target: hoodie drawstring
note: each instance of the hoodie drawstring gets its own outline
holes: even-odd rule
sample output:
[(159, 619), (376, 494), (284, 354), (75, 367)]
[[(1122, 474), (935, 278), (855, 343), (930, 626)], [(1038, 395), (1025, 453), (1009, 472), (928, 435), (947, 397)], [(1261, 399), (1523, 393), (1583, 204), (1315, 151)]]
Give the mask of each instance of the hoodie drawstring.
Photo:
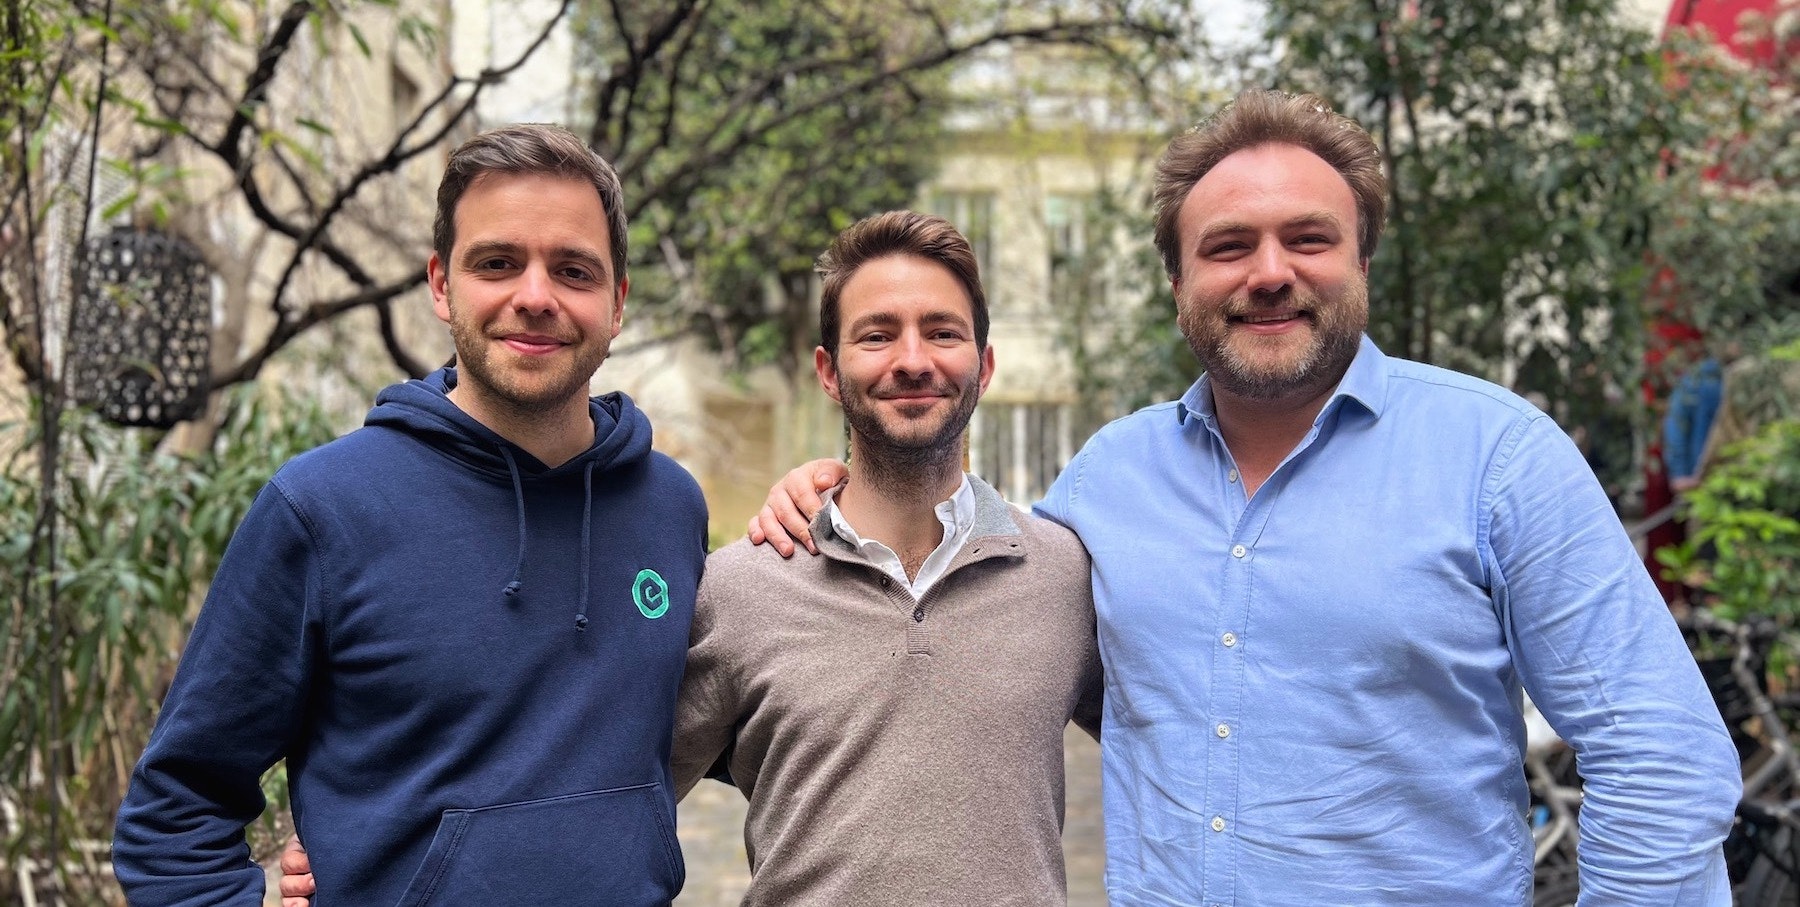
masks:
[[(589, 622), (586, 612), (589, 596), (591, 557), (592, 480), (595, 464), (591, 459), (584, 468), (584, 496), (582, 510), (580, 581), (580, 593), (575, 623), (576, 631), (585, 631)], [(522, 588), (522, 571), (526, 555), (527, 539), (526, 517), (521, 478), (513, 456), (505, 446), (500, 446), (500, 452), (508, 467), (514, 488), (517, 511), (519, 541), (518, 554), (512, 578), (503, 589), (503, 594), (508, 597), (516, 595)]]
[(515, 460), (505, 445), (500, 445), (499, 450), (508, 467), (514, 489), (517, 512), (518, 536), (518, 553), (512, 578), (503, 589), (503, 594), (508, 597), (515, 596), (522, 588), (522, 570), (526, 555), (527, 537), (526, 516), (521, 479)]
[(582, 513), (580, 579), (580, 591), (575, 626), (578, 631), (585, 631), (588, 624), (588, 618), (585, 613), (588, 602), (591, 565), (590, 531), (592, 508), (592, 480), (595, 464), (591, 459), (586, 465), (584, 472), (584, 495)]

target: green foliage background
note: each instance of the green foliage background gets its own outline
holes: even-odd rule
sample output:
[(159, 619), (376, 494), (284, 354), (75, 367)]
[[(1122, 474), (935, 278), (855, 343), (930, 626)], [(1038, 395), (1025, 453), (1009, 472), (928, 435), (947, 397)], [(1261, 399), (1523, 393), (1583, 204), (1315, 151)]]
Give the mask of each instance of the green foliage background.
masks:
[[(266, 396), (249, 386), (231, 395), (216, 446), (199, 454), (175, 455), (157, 450), (161, 432), (113, 427), (78, 409), (64, 413), (65, 468), (54, 492), (62, 526), (53, 571), (35, 572), (19, 569), (0, 570), (0, 601), (7, 604), (5, 633), (0, 638), (0, 798), (19, 808), (20, 826), (3, 828), (11, 866), (43, 843), (51, 821), (63, 823), (59, 833), (66, 842), (111, 840), (112, 807), (121, 797), (171, 674), (142, 672), (144, 664), (172, 667), (223, 549), (250, 502), (280, 463), (336, 434), (323, 412), (299, 399)], [(41, 492), (34, 421), (0, 427), (0, 559), (9, 564), (30, 564)], [(89, 878), (65, 878), (58, 884), (78, 902), (94, 897), (101, 868), (90, 853), (63, 865), (66, 873)], [(43, 665), (61, 662), (62, 707), (51, 710), (50, 674)], [(13, 901), (15, 876), (0, 877), (0, 900)], [(270, 828), (257, 842), (265, 856), (280, 842)]]

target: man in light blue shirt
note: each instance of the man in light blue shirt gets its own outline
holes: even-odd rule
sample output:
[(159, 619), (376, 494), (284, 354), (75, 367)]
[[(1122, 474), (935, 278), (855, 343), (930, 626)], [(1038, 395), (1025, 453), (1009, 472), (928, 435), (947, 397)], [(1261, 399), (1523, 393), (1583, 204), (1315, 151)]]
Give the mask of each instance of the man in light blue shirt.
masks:
[(1091, 439), (1037, 509), (1076, 530), (1089, 550), (1106, 684), (1102, 743), (1109, 893), (1112, 905), (1521, 905), (1531, 902), (1533, 841), (1528, 827), (1521, 689), (1576, 750), (1587, 793), (1580, 817), (1581, 905), (1729, 905), (1722, 848), (1740, 791), (1736, 753), (1685, 645), (1601, 489), (1575, 447), (1548, 417), (1504, 389), (1454, 372), (1386, 357), (1367, 339), (1367, 265), (1383, 224), (1386, 184), (1371, 137), (1315, 97), (1249, 91), (1167, 150), (1156, 171), (1157, 240), (1176, 296), (1179, 325), (1207, 372), (1182, 398), (1118, 420)]

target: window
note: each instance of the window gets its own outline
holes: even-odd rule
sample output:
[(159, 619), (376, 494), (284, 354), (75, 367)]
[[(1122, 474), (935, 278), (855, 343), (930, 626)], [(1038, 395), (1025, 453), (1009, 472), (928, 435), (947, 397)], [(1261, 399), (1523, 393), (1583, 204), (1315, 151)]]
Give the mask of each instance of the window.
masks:
[(1054, 312), (1077, 311), (1103, 305), (1105, 300), (1102, 266), (1104, 257), (1099, 231), (1095, 200), (1090, 196), (1051, 195), (1046, 197), (1045, 217), (1049, 242), (1050, 303)]
[(947, 219), (967, 238), (976, 256), (981, 276), (991, 302), (994, 295), (993, 250), (993, 224), (995, 208), (995, 193), (982, 191), (937, 191), (929, 192), (924, 203), (925, 211)]
[(1058, 403), (984, 403), (975, 412), (971, 423), (969, 456), (971, 469), (1013, 502), (1025, 506), (1039, 500), (1075, 452), (1071, 406)]

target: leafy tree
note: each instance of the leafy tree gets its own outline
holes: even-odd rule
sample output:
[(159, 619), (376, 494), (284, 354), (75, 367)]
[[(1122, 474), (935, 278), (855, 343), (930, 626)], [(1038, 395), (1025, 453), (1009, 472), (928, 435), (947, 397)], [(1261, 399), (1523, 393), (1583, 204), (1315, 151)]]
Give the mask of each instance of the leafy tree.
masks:
[(1686, 311), (1691, 320), (1731, 330), (1743, 357), (1726, 368), (1725, 402), (1734, 434), (1754, 428), (1751, 436), (1727, 445), (1707, 466), (1700, 486), (1687, 496), (1684, 514), (1692, 530), (1688, 542), (1657, 552), (1673, 575), (1730, 618), (1765, 614), (1792, 630), (1800, 614), (1800, 381), (1800, 200), (1800, 1), (1782, 0), (1769, 14), (1744, 24), (1743, 35), (1769, 49), (1764, 67), (1748, 71), (1716, 45), (1700, 42), (1684, 46), (1688, 90), (1717, 125), (1715, 142), (1689, 152), (1682, 179), (1670, 179), (1670, 194), (1688, 213), (1661, 231), (1659, 250), (1668, 260), (1713, 262), (1711, 292), (1692, 294)]
[(1617, 402), (1606, 397), (1606, 379), (1633, 387), (1644, 347), (1647, 256), (1660, 202), (1658, 183), (1665, 150), (1698, 139), (1666, 90), (1667, 61), (1649, 34), (1623, 24), (1613, 0), (1511, 3), (1345, 2), (1319, 4), (1272, 3), (1271, 32), (1289, 35), (1288, 51), (1278, 67), (1283, 82), (1318, 90), (1369, 125), (1385, 152), (1390, 176), (1390, 226), (1371, 269), (1371, 332), (1391, 354), (1437, 363), (1543, 393), (1567, 425), (1591, 424)]
[(580, 43), (596, 48), (582, 81), (592, 99), (591, 140), (619, 163), (637, 228), (634, 245), (662, 267), (639, 288), (665, 319), (665, 330), (694, 333), (709, 340), (731, 365), (778, 361), (792, 375), (812, 346), (808, 291), (812, 261), (835, 233), (864, 215), (910, 203), (940, 150), (944, 116), (955, 106), (949, 70), (1000, 48), (1020, 45), (1082, 49), (1101, 78), (1139, 78), (1157, 62), (1180, 54), (1191, 24), (1181, 5), (1103, 0), (1089, 3), (993, 0), (971, 3), (904, 0), (810, 4), (725, 4), (670, 0), (647, 4), (613, 0), (591, 8)]
[[(1622, 485), (1636, 460), (1629, 425), (1648, 420), (1636, 398), (1652, 319), (1671, 319), (1729, 336), (1753, 328), (1766, 338), (1783, 335), (1771, 322), (1796, 309), (1793, 261), (1800, 260), (1800, 208), (1792, 192), (1795, 168), (1793, 77), (1749, 73), (1680, 33), (1661, 43), (1622, 20), (1614, 0), (1439, 2), (1435, 0), (1271, 0), (1265, 22), (1265, 58), (1248, 57), (1239, 71), (1243, 82), (1318, 93), (1369, 128), (1383, 150), (1390, 179), (1389, 226), (1371, 266), (1371, 334), (1391, 354), (1432, 362), (1543, 394), (1558, 419), (1605, 447), (1608, 484)], [(1143, 284), (1155, 290), (1116, 353), (1096, 358), (1161, 363), (1152, 399), (1175, 395), (1191, 376), (1162, 279), (1145, 268)]]

